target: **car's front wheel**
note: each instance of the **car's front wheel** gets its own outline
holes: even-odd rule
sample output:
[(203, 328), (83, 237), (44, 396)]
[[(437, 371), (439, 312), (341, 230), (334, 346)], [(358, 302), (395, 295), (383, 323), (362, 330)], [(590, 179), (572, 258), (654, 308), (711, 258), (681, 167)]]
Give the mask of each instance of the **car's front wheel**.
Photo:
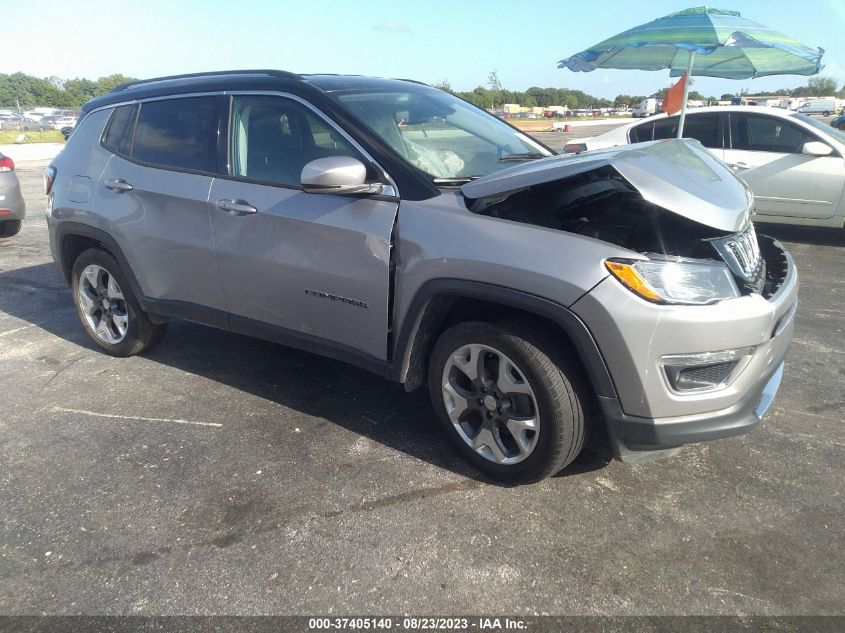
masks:
[(536, 332), (513, 323), (466, 322), (448, 329), (439, 338), (430, 357), (429, 387), (434, 407), (441, 422), (461, 453), (478, 468), (494, 478), (513, 483), (535, 481), (555, 474), (575, 459), (584, 447), (589, 398), (578, 367), (571, 357), (548, 346)]
[(72, 293), (79, 317), (86, 331), (95, 343), (107, 353), (116, 356), (131, 356), (147, 350), (160, 341), (166, 330), (166, 324), (154, 324), (141, 308), (116, 260), (107, 252), (97, 249), (89, 249), (80, 254), (74, 265), (72, 273)]

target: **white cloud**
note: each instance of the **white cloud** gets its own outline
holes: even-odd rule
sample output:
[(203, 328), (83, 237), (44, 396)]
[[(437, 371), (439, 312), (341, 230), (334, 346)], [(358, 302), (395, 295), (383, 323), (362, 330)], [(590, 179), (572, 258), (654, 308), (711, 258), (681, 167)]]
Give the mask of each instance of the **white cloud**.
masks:
[(412, 32), (409, 26), (401, 22), (388, 20), (381, 23), (373, 27), (375, 30), (383, 32), (404, 33), (408, 33)]

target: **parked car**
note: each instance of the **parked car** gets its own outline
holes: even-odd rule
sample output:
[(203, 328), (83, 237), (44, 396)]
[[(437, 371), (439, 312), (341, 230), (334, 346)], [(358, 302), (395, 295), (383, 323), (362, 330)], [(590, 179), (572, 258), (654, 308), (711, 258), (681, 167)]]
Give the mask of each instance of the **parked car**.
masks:
[(59, 115), (47, 115), (42, 117), (39, 121), (41, 131), (52, 129), (59, 129), (54, 127), (54, 123), (62, 117)]
[[(781, 108), (732, 106), (700, 108), (686, 114), (684, 136), (697, 140), (732, 168), (751, 188), (755, 197), (755, 218), (760, 221), (832, 227), (844, 227), (845, 216), (845, 133), (806, 115)], [(570, 154), (649, 140), (673, 138), (677, 135), (678, 116), (668, 117), (663, 113), (646, 121), (629, 124), (592, 138), (573, 139), (567, 142), (563, 152)]]
[(73, 136), (45, 172), (50, 246), (87, 334), (107, 354), (129, 357), (160, 342), (170, 319), (183, 318), (319, 353), (368, 369), (413, 389), (427, 383), (437, 417), (461, 454), (490, 476), (512, 481), (534, 480), (555, 473), (577, 457), (589, 433), (606, 434), (617, 458), (637, 462), (673, 453), (680, 445), (744, 433), (756, 427), (779, 387), (797, 301), (797, 273), (791, 257), (776, 240), (756, 234), (750, 220), (752, 195), (731, 170), (693, 141), (654, 142), (567, 159), (495, 117), (451, 95), (416, 82), (335, 75), (296, 75), (279, 71), (244, 71), (182, 76), (133, 83), (86, 103)]
[(42, 127), (41, 125), (40, 118), (36, 118), (29, 116), (25, 116), (20, 120), (19, 127), (20, 131), (42, 131)]
[(73, 128), (77, 122), (77, 118), (68, 116), (62, 116), (50, 124), (50, 126), (46, 129), (60, 130), (63, 128), (68, 127)]
[(810, 99), (806, 101), (798, 108), (798, 112), (805, 114), (820, 114), (826, 117), (834, 113), (836, 109), (836, 98), (820, 98), (818, 99)]
[(21, 117), (17, 115), (11, 114), (0, 115), (0, 130), (11, 130), (20, 129), (20, 125)]
[(831, 121), (831, 126), (839, 130), (845, 130), (845, 113), (837, 117)]
[(20, 232), (25, 213), (25, 202), (21, 192), (20, 185), (16, 174), (14, 161), (0, 152), (0, 238), (11, 237)]

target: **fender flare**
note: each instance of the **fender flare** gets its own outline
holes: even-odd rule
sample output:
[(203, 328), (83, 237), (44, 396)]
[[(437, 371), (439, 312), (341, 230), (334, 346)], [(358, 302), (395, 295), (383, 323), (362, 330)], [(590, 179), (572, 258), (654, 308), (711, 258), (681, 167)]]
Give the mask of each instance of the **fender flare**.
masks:
[(141, 302), (144, 297), (141, 287), (134, 273), (116, 240), (110, 235), (101, 229), (82, 223), (66, 221), (57, 224), (55, 230), (55, 259), (66, 282), (70, 284), (71, 268), (66, 268), (64, 259), (63, 244), (66, 238), (70, 236), (78, 236), (88, 238), (100, 243), (117, 259), (123, 273), (127, 278), (135, 295)]
[(572, 342), (579, 357), (583, 364), (596, 395), (601, 398), (618, 398), (611, 376), (596, 342), (587, 326), (579, 317), (566, 307), (547, 299), (518, 290), (492, 284), (456, 279), (433, 279), (423, 284), (414, 296), (405, 319), (397, 329), (399, 333), (394, 346), (391, 378), (405, 385), (408, 391), (420, 385), (425, 371), (420, 372), (420, 363), (427, 363), (427, 351), (438, 333), (444, 311), (438, 307), (444, 304), (438, 298), (477, 299), (521, 310), (547, 319), (562, 329)]

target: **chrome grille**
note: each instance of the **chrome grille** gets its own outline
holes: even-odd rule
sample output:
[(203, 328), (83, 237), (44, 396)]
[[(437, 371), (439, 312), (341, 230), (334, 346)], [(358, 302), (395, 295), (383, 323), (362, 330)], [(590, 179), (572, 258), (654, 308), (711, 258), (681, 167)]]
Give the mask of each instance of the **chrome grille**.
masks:
[(737, 234), (721, 239), (711, 240), (711, 242), (734, 274), (746, 281), (753, 280), (761, 264), (761, 255), (755, 231), (753, 225), (749, 224), (748, 228)]

